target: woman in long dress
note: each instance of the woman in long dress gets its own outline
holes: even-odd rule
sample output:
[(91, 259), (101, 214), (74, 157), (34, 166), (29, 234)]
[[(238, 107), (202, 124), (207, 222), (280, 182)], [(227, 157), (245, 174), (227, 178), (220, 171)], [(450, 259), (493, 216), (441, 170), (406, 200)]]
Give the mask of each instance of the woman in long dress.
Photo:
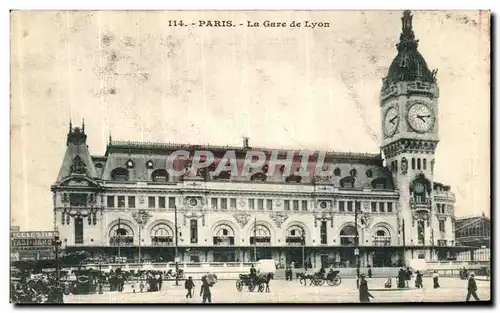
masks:
[(435, 272), (434, 270), (433, 277), (433, 285), (434, 289), (438, 288), (440, 287), (439, 283), (438, 279), (439, 281), (439, 275), (436, 270)]

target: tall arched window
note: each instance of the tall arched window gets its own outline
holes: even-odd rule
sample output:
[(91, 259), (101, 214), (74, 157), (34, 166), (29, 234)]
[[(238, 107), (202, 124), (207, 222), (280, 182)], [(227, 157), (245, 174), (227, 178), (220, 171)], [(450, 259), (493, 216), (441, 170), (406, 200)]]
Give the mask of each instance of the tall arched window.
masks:
[(419, 157), (417, 160), (417, 169), (420, 170), (421, 168), (421, 160)]
[(75, 226), (74, 224), (75, 232), (75, 244), (83, 244), (84, 242), (83, 236), (84, 236), (83, 224), (83, 220), (82, 217), (75, 217), (74, 222), (75, 220)]
[(213, 236), (213, 244), (219, 246), (233, 246), (235, 243), (235, 235), (234, 230), (230, 226), (225, 224), (221, 224), (215, 228)]
[(391, 237), (390, 233), (386, 228), (380, 227), (375, 231), (374, 238), (374, 246), (390, 246), (391, 244)]
[(412, 169), (415, 169), (415, 158), (412, 158), (411, 163)]
[[(356, 237), (357, 233), (355, 227), (353, 226), (348, 225), (343, 228), (340, 233), (340, 237), (341, 245), (346, 246), (351, 246), (356, 245)], [(359, 237), (358, 240), (359, 242)]]
[(163, 223), (159, 224), (158, 224), (153, 227), (150, 233), (151, 237), (151, 242), (153, 246), (170, 246), (173, 244), (174, 240), (174, 233), (171, 227)]
[(116, 168), (112, 170), (111, 175), (111, 179), (114, 181), (128, 181), (129, 179), (129, 172), (127, 169), (123, 168)]
[(265, 226), (261, 224), (258, 224), (252, 228), (252, 233), (250, 237), (250, 244), (252, 245), (256, 244), (257, 245), (263, 245), (265, 246), (270, 245), (271, 241), (271, 234), (269, 229)]
[(427, 168), (427, 162), (425, 158), (423, 160), (423, 170), (426, 170)]
[(286, 241), (287, 245), (292, 246), (300, 246), (305, 244), (305, 232), (302, 227), (301, 227), (297, 225), (293, 225), (288, 228), (286, 234)]
[(109, 234), (110, 244), (112, 246), (129, 246), (133, 245), (134, 234), (133, 231), (130, 226), (121, 222), (118, 222), (117, 224), (112, 227)]

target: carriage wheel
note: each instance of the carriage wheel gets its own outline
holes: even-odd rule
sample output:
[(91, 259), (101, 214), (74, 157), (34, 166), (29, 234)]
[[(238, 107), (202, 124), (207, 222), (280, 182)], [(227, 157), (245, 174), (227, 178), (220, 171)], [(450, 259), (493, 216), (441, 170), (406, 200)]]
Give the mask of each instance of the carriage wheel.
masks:
[(318, 286), (322, 286), (324, 284), (325, 280), (322, 278), (317, 278), (316, 281), (316, 285)]
[(300, 277), (300, 280), (299, 281), (301, 285), (307, 285), (307, 281), (305, 277)]
[(333, 281), (335, 286), (336, 286), (340, 285), (342, 281), (341, 278), (342, 277), (337, 276), (335, 277), (334, 277)]
[(262, 284), (259, 284), (258, 289), (259, 292), (263, 292), (265, 288), (265, 284), (264, 283), (260, 283)]
[(327, 279), (326, 281), (329, 286), (334, 286), (335, 284), (334, 279)]
[(254, 286), (253, 282), (249, 282), (248, 284), (248, 288), (250, 292), (253, 292), (255, 288), (255, 284)]
[(237, 290), (241, 292), (243, 288), (243, 283), (239, 278), (236, 282), (236, 286)]

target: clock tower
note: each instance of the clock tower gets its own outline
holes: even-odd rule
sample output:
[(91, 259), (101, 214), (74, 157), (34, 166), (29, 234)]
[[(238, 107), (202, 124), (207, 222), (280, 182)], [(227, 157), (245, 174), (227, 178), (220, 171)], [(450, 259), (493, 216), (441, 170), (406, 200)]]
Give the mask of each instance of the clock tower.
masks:
[[(405, 254), (405, 259), (418, 258), (430, 258), (430, 252), (424, 248), (432, 245), (432, 229), (437, 228), (438, 221), (433, 215), (432, 203), (433, 183), (434, 155), (438, 140), (438, 103), (439, 91), (436, 81), (437, 70), (430, 71), (424, 59), (417, 49), (418, 45), (412, 27), (412, 21), (413, 17), (409, 11), (404, 11), (402, 20), (402, 30), (397, 48), (397, 55), (392, 62), (389, 68), (388, 75), (384, 78), (380, 97), (382, 128), (381, 148), (384, 154), (386, 162), (392, 173), (394, 184), (400, 195), (398, 210), (400, 233), (399, 243), (409, 248)], [(403, 242), (402, 229), (404, 224), (405, 243)]]

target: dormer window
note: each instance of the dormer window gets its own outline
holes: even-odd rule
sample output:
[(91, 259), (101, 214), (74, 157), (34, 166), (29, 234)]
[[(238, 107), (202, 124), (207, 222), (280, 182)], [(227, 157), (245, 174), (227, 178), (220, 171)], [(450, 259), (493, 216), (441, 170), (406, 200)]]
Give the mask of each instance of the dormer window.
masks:
[(96, 166), (95, 164), (96, 168), (100, 168), (98, 169), (103, 168), (103, 164), (102, 163), (97, 163)]
[(121, 168), (115, 168), (111, 173), (111, 179), (114, 181), (128, 181), (129, 177), (129, 174), (127, 169)]
[(148, 169), (152, 169), (154, 168), (154, 164), (152, 160), (150, 160), (146, 162), (146, 168)]
[(350, 176), (343, 178), (340, 182), (340, 186), (343, 188), (354, 188), (354, 184), (355, 180), (352, 176)]
[(369, 168), (366, 172), (366, 176), (368, 177), (372, 177), (373, 175), (373, 171), (370, 169)]
[(340, 168), (336, 167), (338, 168), (335, 168), (334, 173), (334, 175), (338, 177), (341, 176), (341, 172)]
[(352, 169), (350, 172), (350, 174), (352, 177), (356, 177), (357, 175), (357, 170), (356, 169)]
[(133, 161), (129, 159), (126, 163), (127, 170), (128, 169), (134, 168), (134, 163)]

